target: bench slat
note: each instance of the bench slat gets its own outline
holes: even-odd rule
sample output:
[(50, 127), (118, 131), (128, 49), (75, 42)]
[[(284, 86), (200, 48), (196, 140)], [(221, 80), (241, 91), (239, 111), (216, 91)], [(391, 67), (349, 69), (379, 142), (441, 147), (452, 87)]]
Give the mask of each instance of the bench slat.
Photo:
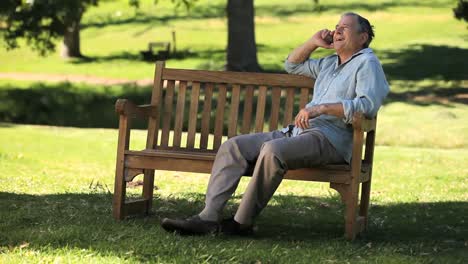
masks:
[(248, 85), (245, 89), (244, 106), (243, 118), (243, 122), (241, 130), (241, 134), (248, 134), (250, 131), (251, 119), (252, 115), (253, 105), (254, 88), (252, 85)]
[(218, 99), (216, 109), (215, 125), (214, 134), (214, 138), (213, 147), (216, 151), (217, 150), (221, 144), (221, 142), (223, 134), (224, 112), (226, 101), (226, 89), (227, 89), (225, 84), (219, 84), (218, 87)]
[(172, 115), (173, 101), (175, 82), (176, 81), (167, 81), (166, 94), (164, 100), (163, 124), (162, 130), (161, 141), (161, 146), (168, 146), (169, 137), (169, 133), (171, 122)]
[(233, 137), (237, 135), (237, 131), (238, 111), (240, 99), (240, 85), (236, 84), (234, 84), (232, 88), (231, 105), (229, 123), (228, 132), (228, 136), (229, 138)]
[(273, 87), (272, 91), (271, 102), (271, 109), (270, 120), (269, 129), (270, 131), (277, 130), (278, 128), (278, 122), (280, 106), (281, 92), (281, 88), (279, 87)]
[(286, 102), (284, 115), (283, 122), (283, 126), (285, 127), (290, 124), (292, 123), (293, 110), (294, 106), (294, 101), (295, 89), (293, 88), (287, 88)]
[(298, 87), (296, 88), (306, 87), (313, 88), (314, 82), (311, 78), (305, 76), (286, 74), (258, 73), (239, 72), (217, 71), (190, 70), (180, 69), (173, 69), (165, 68), (163, 72), (163, 79), (168, 80), (193, 81), (203, 82), (220, 83), (232, 84), (249, 85), (247, 84), (256, 85), (277, 86)]
[(182, 130), (184, 118), (185, 98), (187, 85), (187, 82), (183, 81), (182, 80), (179, 84), (176, 109), (175, 117), (174, 132), (173, 142), (173, 146), (179, 147), (181, 144), (181, 140)]
[(202, 117), (201, 131), (200, 146), (201, 149), (207, 149), (208, 143), (208, 138), (210, 126), (211, 106), (212, 105), (213, 85), (212, 83), (207, 83), (204, 88), (205, 95), (204, 99), (204, 103)]
[(300, 109), (304, 108), (306, 104), (310, 101), (309, 98), (309, 89), (307, 88), (301, 88), (300, 97)]
[(190, 104), (189, 123), (188, 127), (187, 144), (187, 148), (194, 148), (195, 139), (198, 109), (199, 96), (200, 90), (200, 83), (196, 82), (192, 82), (191, 99)]
[[(191, 172), (210, 173), (213, 162), (215, 158), (215, 153), (195, 153), (176, 151), (125, 151), (126, 157), (125, 162), (125, 166), (129, 168), (157, 169), (159, 170), (180, 171), (182, 167), (184, 171)], [(349, 165), (327, 165), (322, 167), (312, 168), (306, 168), (294, 170), (289, 170), (284, 177), (284, 179), (341, 183), (349, 183), (351, 180), (351, 171)], [(360, 174), (366, 174), (367, 170), (363, 170)], [(366, 178), (364, 176), (359, 179), (360, 182)]]
[(267, 92), (267, 87), (262, 85), (263, 86), (259, 86), (259, 91), (257, 99), (256, 122), (255, 120), (255, 132), (263, 132), (264, 120), (265, 108)]
[(151, 105), (156, 106), (156, 110), (155, 115), (149, 118), (148, 127), (148, 132), (146, 146), (149, 148), (154, 148), (157, 144), (158, 140), (158, 136), (159, 126), (161, 116), (160, 112), (162, 99), (162, 93), (164, 81), (162, 79), (162, 71), (165, 65), (165, 62), (157, 62), (156, 64), (152, 94), (151, 101)]

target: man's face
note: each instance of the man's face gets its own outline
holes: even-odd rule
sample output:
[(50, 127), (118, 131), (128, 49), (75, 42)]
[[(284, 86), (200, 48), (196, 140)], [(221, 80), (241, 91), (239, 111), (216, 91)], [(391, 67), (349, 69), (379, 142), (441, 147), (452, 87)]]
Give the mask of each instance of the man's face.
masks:
[(338, 54), (350, 53), (352, 54), (356, 52), (362, 48), (362, 46), (366, 40), (364, 34), (366, 33), (359, 33), (358, 31), (357, 18), (353, 16), (343, 16), (340, 20), (336, 27), (333, 39), (334, 41), (334, 48)]

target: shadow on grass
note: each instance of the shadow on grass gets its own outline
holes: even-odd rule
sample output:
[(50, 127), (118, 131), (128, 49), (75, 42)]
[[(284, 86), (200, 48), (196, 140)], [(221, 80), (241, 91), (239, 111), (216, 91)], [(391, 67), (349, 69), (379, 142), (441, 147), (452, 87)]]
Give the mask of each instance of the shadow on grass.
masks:
[[(145, 60), (143, 56), (138, 52), (129, 52), (125, 51), (123, 52), (119, 52), (104, 56), (86, 56), (82, 58), (77, 58), (69, 61), (73, 64), (102, 63), (106, 63), (124, 60), (131, 61), (144, 61), (149, 63), (154, 64), (157, 59), (151, 60)], [(225, 50), (221, 49), (216, 49), (196, 51), (188, 49), (189, 50), (179, 50), (175, 52), (171, 52), (167, 60), (175, 60), (194, 59), (192, 58), (201, 59), (207, 61), (213, 60), (219, 62), (223, 62), (225, 58)], [(202, 64), (197, 67), (197, 69), (205, 69), (203, 70), (211, 69), (211, 67), (207, 67)]]
[[(154, 202), (153, 215), (143, 218), (134, 218), (119, 222), (113, 220), (111, 216), (111, 195), (100, 192), (88, 194), (71, 193), (65, 194), (31, 195), (0, 192), (0, 226), (2, 230), (0, 234), (0, 247), (13, 248), (27, 242), (29, 246), (38, 250), (45, 248), (71, 248), (92, 249), (103, 254), (137, 258), (146, 261), (156, 258), (167, 261), (198, 254), (213, 254), (221, 259), (225, 253), (227, 258), (241, 254), (237, 251), (220, 253), (218, 245), (234, 248), (244, 248), (247, 241), (254, 243), (244, 257), (252, 251), (255, 257), (265, 258), (270, 255), (273, 243), (281, 248), (293, 250), (298, 245), (326, 250), (330, 246), (341, 252), (330, 252), (340, 259), (346, 259), (353, 254), (384, 255), (399, 251), (400, 254), (423, 258), (427, 254), (440, 258), (463, 256), (468, 235), (468, 220), (466, 216), (468, 202), (455, 201), (423, 203), (404, 203), (375, 205), (371, 207), (369, 232), (362, 238), (351, 244), (343, 240), (343, 207), (336, 197), (312, 197), (288, 195), (276, 195), (257, 221), (259, 229), (253, 238), (203, 237), (185, 238), (166, 233), (159, 227), (160, 217), (187, 216), (197, 213), (203, 207), (203, 195), (198, 193), (182, 193), (162, 199), (157, 193)], [(229, 204), (228, 209), (232, 210), (237, 206)], [(434, 248), (438, 249), (439, 253), (434, 253)], [(364, 249), (367, 253), (357, 252)], [(132, 256), (127, 255), (133, 250)]]
[[(355, 3), (327, 3), (327, 1), (322, 1), (317, 5), (311, 0), (309, 4), (299, 3), (291, 3), (279, 6), (274, 4), (266, 5), (256, 5), (255, 10), (256, 16), (272, 16), (278, 18), (286, 18), (295, 15), (309, 15), (315, 13), (332, 12), (336, 12), (337, 16), (337, 20), (340, 13), (346, 12), (352, 10), (363, 11), (367, 12), (384, 11), (393, 8), (421, 8), (425, 7), (434, 8), (443, 8), (452, 7), (451, 5), (434, 0), (420, 1), (395, 1), (380, 3), (365, 2)], [(225, 3), (206, 3), (198, 5), (196, 4), (192, 7), (190, 12), (180, 12), (180, 10), (174, 10), (173, 14), (157, 15), (139, 12), (133, 17), (121, 18), (117, 17), (112, 14), (107, 14), (94, 17), (89, 21), (82, 24), (82, 28), (101, 28), (106, 26), (119, 25), (142, 24), (147, 26), (144, 31), (162, 25), (166, 25), (170, 22), (175, 22), (189, 19), (192, 20), (197, 20), (217, 18), (226, 18), (226, 7)]]
[(421, 45), (413, 45), (404, 50), (394, 51), (390, 50), (386, 51), (378, 52), (380, 59), (388, 59), (394, 61), (383, 65), (385, 72), (389, 79), (410, 80), (421, 80), (425, 79), (442, 80), (468, 80), (468, 74), (467, 70), (468, 66), (466, 59), (468, 56), (468, 49), (448, 46), (440, 46), (423, 44)]

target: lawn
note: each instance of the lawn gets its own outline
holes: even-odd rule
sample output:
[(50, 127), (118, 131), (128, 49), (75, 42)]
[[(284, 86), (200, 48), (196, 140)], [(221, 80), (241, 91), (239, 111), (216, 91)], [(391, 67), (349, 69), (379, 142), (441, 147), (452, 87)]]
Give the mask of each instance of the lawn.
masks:
[[(392, 91), (379, 114), (371, 203), (369, 231), (355, 242), (347, 242), (343, 237), (343, 207), (336, 192), (326, 184), (284, 181), (257, 222), (258, 229), (254, 237), (238, 238), (220, 236), (198, 237), (181, 237), (164, 232), (159, 225), (160, 218), (168, 216), (187, 216), (198, 212), (203, 206), (203, 198), (209, 175), (161, 171), (156, 172), (156, 186), (152, 216), (116, 222), (111, 216), (117, 134), (113, 104), (117, 98), (125, 97), (139, 103), (148, 103), (150, 87), (128, 84), (111, 86), (71, 83), (0, 80), (0, 234), (0, 263), (134, 263), (145, 262), (168, 263), (465, 263), (468, 257), (468, 85), (468, 48), (466, 23), (455, 20), (452, 15), (454, 0), (396, 1), (321, 0), (318, 7), (311, 1), (256, 0), (256, 28), (259, 62), (266, 70), (281, 71), (283, 58), (317, 29), (334, 27), (340, 13), (351, 10), (361, 13), (374, 23), (377, 37), (371, 45), (383, 63)], [(0, 72), (71, 74), (135, 80), (152, 78), (154, 64), (140, 60), (139, 51), (145, 49), (149, 41), (170, 40), (172, 30), (176, 31), (180, 57), (166, 61), (168, 66), (196, 69), (222, 69), (225, 58), (226, 36), (225, 1), (199, 0), (189, 13), (182, 8), (175, 12), (168, 1), (162, 1), (156, 6), (145, 0), (138, 13), (127, 7), (128, 0), (106, 1), (86, 13), (83, 23), (82, 50), (89, 59), (63, 61), (56, 54), (43, 58), (26, 48), (7, 52), (0, 48)], [(246, 177), (227, 207), (225, 215), (233, 214), (248, 181)], [(132, 132), (131, 147), (138, 149), (145, 144), (145, 131), (137, 129)], [(141, 193), (141, 187), (128, 188), (131, 195)], [(316, 56), (330, 53), (321, 49)]]

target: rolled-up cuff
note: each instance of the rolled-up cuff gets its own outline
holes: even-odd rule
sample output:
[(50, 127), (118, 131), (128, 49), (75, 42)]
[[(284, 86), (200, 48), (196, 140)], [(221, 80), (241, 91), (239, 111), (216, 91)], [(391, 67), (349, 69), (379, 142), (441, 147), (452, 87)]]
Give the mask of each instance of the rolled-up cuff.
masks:
[(352, 123), (354, 111), (353, 101), (351, 100), (342, 100), (341, 102), (343, 106), (344, 114), (344, 116), (343, 121), (348, 124)]
[(297, 66), (301, 65), (301, 63), (295, 63), (288, 61), (289, 55), (287, 59), (286, 57), (284, 64), (284, 67), (286, 71), (286, 72), (291, 73), (297, 68)]

